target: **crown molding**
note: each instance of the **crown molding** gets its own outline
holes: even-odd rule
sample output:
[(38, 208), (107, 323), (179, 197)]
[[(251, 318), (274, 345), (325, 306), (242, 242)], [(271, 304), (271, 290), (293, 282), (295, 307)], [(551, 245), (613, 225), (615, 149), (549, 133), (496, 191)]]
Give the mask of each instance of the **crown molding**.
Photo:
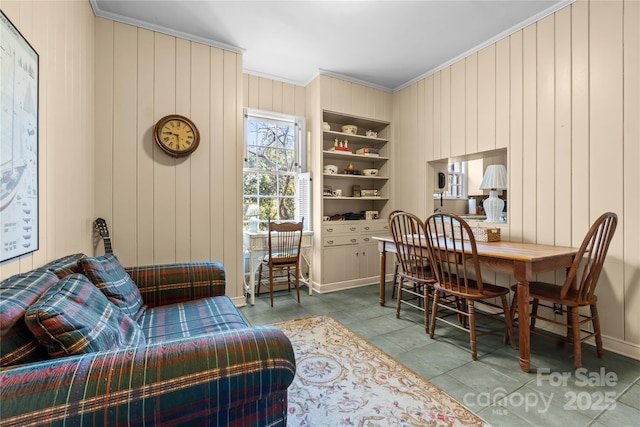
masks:
[(481, 50), (486, 47), (491, 45), (517, 32), (570, 5), (577, 0), (565, 0), (539, 13), (491, 38), (459, 55), (440, 65), (405, 83), (393, 89), (393, 92), (397, 92), (412, 85), (437, 72)]
[[(406, 88), (486, 47), (491, 45), (556, 12), (574, 3), (577, 0), (564, 0), (512, 27), (453, 58), (394, 88), (387, 87), (328, 70), (320, 69), (306, 81), (297, 81), (248, 69), (243, 69), (243, 73), (286, 83), (305, 87), (320, 75), (324, 75), (386, 92), (394, 93)], [(104, 18), (138, 27), (222, 49), (243, 55), (246, 49), (209, 39), (151, 24), (147, 22), (101, 10), (96, 0), (89, 0), (95, 16)]]
[(335, 72), (330, 71), (328, 70), (320, 69), (318, 74), (336, 78), (349, 82), (365, 86), (387, 92), (393, 92), (393, 89), (391, 88), (379, 85), (363, 80), (358, 79), (351, 76), (345, 75)]
[(104, 11), (100, 8), (96, 0), (89, 0), (95, 16), (104, 18), (145, 29), (184, 39), (222, 49), (241, 54), (245, 53), (245, 49), (210, 39), (179, 31), (166, 28), (162, 26), (151, 24), (147, 22), (113, 13)]
[(263, 73), (255, 70), (245, 69), (244, 68), (243, 73), (254, 76), (261, 77), (289, 84), (305, 87), (307, 86), (320, 75), (323, 75), (336, 78), (348, 82), (365, 86), (387, 92), (392, 92), (391, 88), (378, 85), (362, 80), (354, 78), (350, 76), (337, 73), (327, 70), (320, 69), (318, 72), (313, 74), (310, 78), (305, 81), (297, 81), (283, 78), (279, 76)]
[(288, 84), (299, 86), (306, 87), (310, 82), (299, 81), (291, 79), (287, 79), (280, 76), (273, 75), (245, 68), (244, 68), (242, 73), (249, 75), (273, 80)]

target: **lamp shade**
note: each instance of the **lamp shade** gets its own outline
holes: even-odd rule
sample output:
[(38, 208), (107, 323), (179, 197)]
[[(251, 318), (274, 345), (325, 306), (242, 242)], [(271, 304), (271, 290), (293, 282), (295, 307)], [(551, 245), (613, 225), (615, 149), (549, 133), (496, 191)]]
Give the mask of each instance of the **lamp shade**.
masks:
[(505, 165), (489, 165), (484, 174), (483, 179), (478, 189), (485, 190), (507, 190), (507, 173)]
[(247, 209), (246, 214), (247, 217), (256, 217), (260, 215), (260, 213), (259, 206), (256, 204), (250, 204)]
[(258, 204), (250, 204), (247, 209), (246, 216), (249, 217), (248, 223), (249, 225), (249, 231), (254, 233), (258, 232), (258, 228), (260, 212)]

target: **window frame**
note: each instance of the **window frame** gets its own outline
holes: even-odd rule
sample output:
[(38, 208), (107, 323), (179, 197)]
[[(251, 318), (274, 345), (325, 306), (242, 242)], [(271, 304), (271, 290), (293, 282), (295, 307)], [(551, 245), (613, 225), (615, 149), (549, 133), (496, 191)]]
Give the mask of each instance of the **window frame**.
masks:
[[(306, 171), (306, 138), (305, 121), (303, 117), (292, 115), (248, 108), (245, 108), (243, 113), (244, 145), (243, 184), (243, 230), (248, 230), (248, 218), (246, 213), (249, 206), (248, 199), (255, 199), (256, 204), (260, 205), (260, 200), (264, 198), (292, 198), (294, 203), (294, 220), (299, 221), (304, 214), (305, 229), (310, 229), (311, 220), (310, 215), (310, 195), (302, 189), (304, 179), (310, 175)], [(256, 120), (293, 126), (295, 131), (294, 154), (294, 170), (282, 171), (249, 167), (249, 123)], [(294, 195), (288, 196), (279, 194), (271, 195), (261, 195), (258, 188), (258, 194), (245, 194), (245, 181), (247, 173), (265, 175), (276, 175), (276, 181), (285, 176), (294, 176)], [(259, 231), (265, 231), (269, 219), (258, 216)], [(277, 217), (270, 220), (277, 221), (283, 220)]]
[[(468, 197), (467, 180), (467, 162), (464, 161), (449, 163), (447, 168), (448, 180), (447, 192), (445, 193), (445, 197), (451, 199), (465, 199)], [(457, 186), (459, 190), (459, 194), (453, 194), (452, 187)], [(457, 183), (453, 183), (452, 177), (456, 177)]]

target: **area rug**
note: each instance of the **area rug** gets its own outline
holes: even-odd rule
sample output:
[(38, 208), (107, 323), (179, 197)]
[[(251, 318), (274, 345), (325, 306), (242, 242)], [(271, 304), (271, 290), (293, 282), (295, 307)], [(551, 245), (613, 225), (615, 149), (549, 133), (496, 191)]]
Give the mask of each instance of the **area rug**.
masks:
[(273, 325), (283, 330), (292, 342), (296, 358), (297, 370), (295, 378), (288, 390), (288, 426), (459, 426), (486, 426), (486, 422), (464, 407), (451, 397), (334, 319), (325, 316), (321, 316), (280, 323)]

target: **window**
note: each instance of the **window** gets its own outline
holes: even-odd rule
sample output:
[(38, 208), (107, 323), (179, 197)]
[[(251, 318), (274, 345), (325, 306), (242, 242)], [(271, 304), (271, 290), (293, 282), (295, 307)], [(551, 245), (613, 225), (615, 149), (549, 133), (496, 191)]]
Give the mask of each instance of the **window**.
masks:
[(455, 163), (449, 163), (448, 168), (448, 192), (444, 194), (448, 197), (453, 198), (467, 198), (467, 162), (457, 162)]
[(310, 229), (311, 219), (309, 185), (310, 175), (305, 173), (304, 132), (304, 120), (298, 117), (261, 111), (246, 109), (244, 114), (245, 126), (245, 146), (243, 186), (243, 222), (245, 230), (250, 229), (249, 224), (257, 220), (258, 230), (266, 230), (268, 220), (281, 221), (299, 221), (303, 216), (305, 229)]

